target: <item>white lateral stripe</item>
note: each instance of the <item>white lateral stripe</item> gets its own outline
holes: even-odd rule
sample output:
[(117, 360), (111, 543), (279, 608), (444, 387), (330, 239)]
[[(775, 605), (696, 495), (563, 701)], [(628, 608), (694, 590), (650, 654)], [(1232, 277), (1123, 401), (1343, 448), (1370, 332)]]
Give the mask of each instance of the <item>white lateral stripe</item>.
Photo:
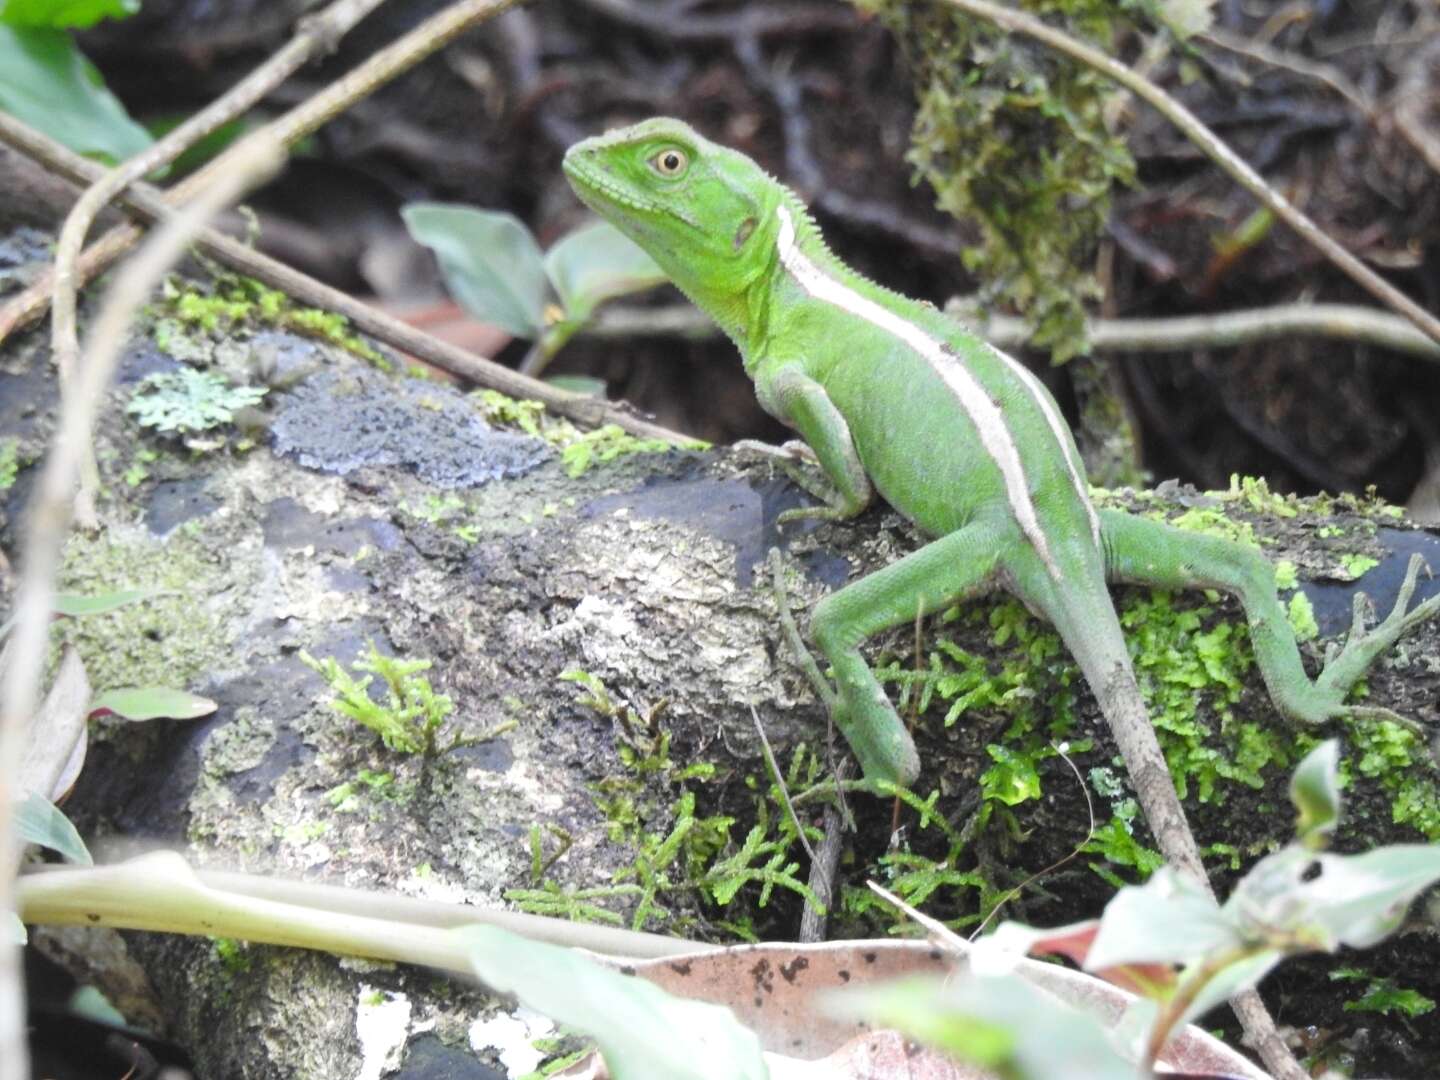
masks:
[(918, 327), (875, 302), (859, 294), (828, 275), (798, 249), (793, 219), (783, 204), (778, 207), (780, 225), (778, 243), (781, 263), (808, 294), (865, 320), (901, 340), (934, 369), (957, 398), (977, 430), (985, 450), (1001, 473), (1013, 515), (1052, 576), (1059, 579), (1059, 568), (1053, 561), (1030, 496), (1019, 453), (1001, 410), (953, 353)]
[(1101, 540), (1098, 516), (1089, 495), (1078, 453), (1067, 436), (1067, 430), (1052, 401), (1035, 375), (1007, 353), (987, 344), (992, 353), (1012, 368), (1030, 390), (1045, 416), (1066, 463), (1078, 498), (1086, 510), (1095, 544), (1099, 548)]

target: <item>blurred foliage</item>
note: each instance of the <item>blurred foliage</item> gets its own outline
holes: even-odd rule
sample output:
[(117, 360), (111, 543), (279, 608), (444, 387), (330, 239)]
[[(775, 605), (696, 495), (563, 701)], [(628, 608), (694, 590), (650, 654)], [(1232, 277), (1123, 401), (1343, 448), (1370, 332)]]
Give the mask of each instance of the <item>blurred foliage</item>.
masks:
[(75, 151), (115, 163), (145, 149), (152, 140), (129, 116), (123, 106), (105, 86), (100, 73), (77, 48), (68, 31), (90, 26), (104, 18), (124, 18), (139, 9), (138, 0), (0, 0), (0, 110), (45, 133)]
[[(918, 106), (908, 161), (937, 194), (937, 206), (979, 228), (981, 242), (960, 252), (966, 266), (981, 279), (985, 303), (1014, 305), (1034, 326), (1033, 345), (1049, 347), (1057, 362), (1086, 350), (1083, 303), (1101, 294), (1090, 264), (1109, 213), (1112, 185), (1134, 181), (1134, 162), (1122, 139), (1106, 131), (1105, 106), (1118, 91), (1107, 79), (1046, 47), (933, 0), (855, 0), (858, 6), (877, 15), (899, 40), (911, 66)], [(1136, 7), (1107, 0), (1025, 0), (1019, 5), (1075, 36), (1105, 49)]]

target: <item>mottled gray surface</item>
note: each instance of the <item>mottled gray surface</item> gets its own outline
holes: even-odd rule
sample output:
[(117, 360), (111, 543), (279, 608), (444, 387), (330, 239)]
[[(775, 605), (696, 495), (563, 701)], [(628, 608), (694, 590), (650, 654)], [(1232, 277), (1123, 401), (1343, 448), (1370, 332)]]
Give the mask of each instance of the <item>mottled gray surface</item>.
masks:
[(359, 368), (346, 371), (327, 371), (310, 377), (280, 399), (271, 429), (276, 452), (312, 469), (344, 476), (370, 466), (398, 466), (411, 469), (424, 481), (444, 489), (473, 488), (500, 478), (524, 475), (552, 454), (544, 441), (523, 434), (495, 431), (482, 420), (473, 404), (447, 385), (405, 378), (394, 378)]

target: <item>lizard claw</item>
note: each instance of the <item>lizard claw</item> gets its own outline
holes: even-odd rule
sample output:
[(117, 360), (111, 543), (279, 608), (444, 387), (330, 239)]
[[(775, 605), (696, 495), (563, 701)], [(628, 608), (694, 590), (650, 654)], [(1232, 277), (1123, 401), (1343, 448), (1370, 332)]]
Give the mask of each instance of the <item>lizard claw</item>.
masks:
[(1400, 637), (1420, 623), (1440, 613), (1440, 596), (1433, 597), (1411, 609), (1410, 605), (1424, 559), (1417, 554), (1410, 559), (1405, 577), (1390, 614), (1375, 627), (1366, 629), (1369, 600), (1359, 592), (1354, 597), (1351, 629), (1342, 648), (1331, 643), (1326, 649), (1324, 666), (1313, 687), (1314, 696), (1309, 706), (1302, 710), (1300, 718), (1316, 723), (1338, 717), (1394, 723), (1413, 734), (1420, 745), (1428, 749), (1433, 760), (1440, 764), (1440, 753), (1431, 743), (1431, 734), (1423, 724), (1385, 707), (1366, 705), (1348, 705), (1343, 702), (1356, 681), (1363, 676), (1380, 654), (1391, 647)]
[(1369, 602), (1363, 594), (1357, 593), (1354, 598), (1351, 629), (1343, 648), (1336, 653), (1327, 652), (1325, 667), (1316, 681), (1317, 687), (1342, 698), (1378, 657), (1408, 631), (1440, 612), (1440, 594), (1407, 611), (1417, 583), (1419, 571), (1425, 561), (1417, 553), (1411, 557), (1393, 609), (1385, 619), (1372, 629), (1366, 630), (1366, 610)]
[(746, 439), (737, 441), (730, 447), (734, 451), (788, 463), (801, 463), (818, 466), (818, 460), (809, 445), (800, 440), (790, 440), (779, 446), (758, 440)]

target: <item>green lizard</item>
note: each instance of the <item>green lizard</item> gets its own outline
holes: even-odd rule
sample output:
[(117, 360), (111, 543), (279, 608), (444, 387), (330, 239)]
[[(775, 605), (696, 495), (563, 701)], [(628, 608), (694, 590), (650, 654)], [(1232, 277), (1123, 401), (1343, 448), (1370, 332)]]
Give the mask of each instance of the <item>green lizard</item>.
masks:
[(920, 771), (914, 743), (859, 650), (869, 635), (1000, 587), (1054, 623), (1093, 690), (1118, 743), (1152, 828), (1167, 858), (1205, 878), (1137, 685), (1106, 583), (1218, 588), (1236, 595), (1247, 613), (1254, 651), (1271, 697), (1283, 715), (1304, 725), (1364, 714), (1399, 719), (1391, 712), (1346, 704), (1347, 692), (1378, 655), (1407, 630), (1440, 610), (1440, 596), (1406, 612), (1420, 566), (1415, 558), (1393, 613), (1368, 634), (1359, 617), (1342, 652), (1331, 656), (1317, 679), (1309, 679), (1276, 592), (1271, 564), (1250, 547), (1093, 506), (1074, 440), (1049, 392), (1026, 368), (932, 306), (893, 293), (852, 272), (829, 251), (801, 200), (746, 156), (706, 140), (681, 121), (661, 117), (577, 143), (565, 155), (564, 172), (581, 199), (640, 245), (738, 346), (763, 408), (804, 437), (832, 488), (824, 506), (787, 511), (781, 522), (806, 516), (836, 521), (858, 515), (877, 493), (935, 540), (906, 557), (824, 598), (813, 611), (811, 633), (832, 666), (837, 685), (833, 716), (868, 778), (910, 784)]

